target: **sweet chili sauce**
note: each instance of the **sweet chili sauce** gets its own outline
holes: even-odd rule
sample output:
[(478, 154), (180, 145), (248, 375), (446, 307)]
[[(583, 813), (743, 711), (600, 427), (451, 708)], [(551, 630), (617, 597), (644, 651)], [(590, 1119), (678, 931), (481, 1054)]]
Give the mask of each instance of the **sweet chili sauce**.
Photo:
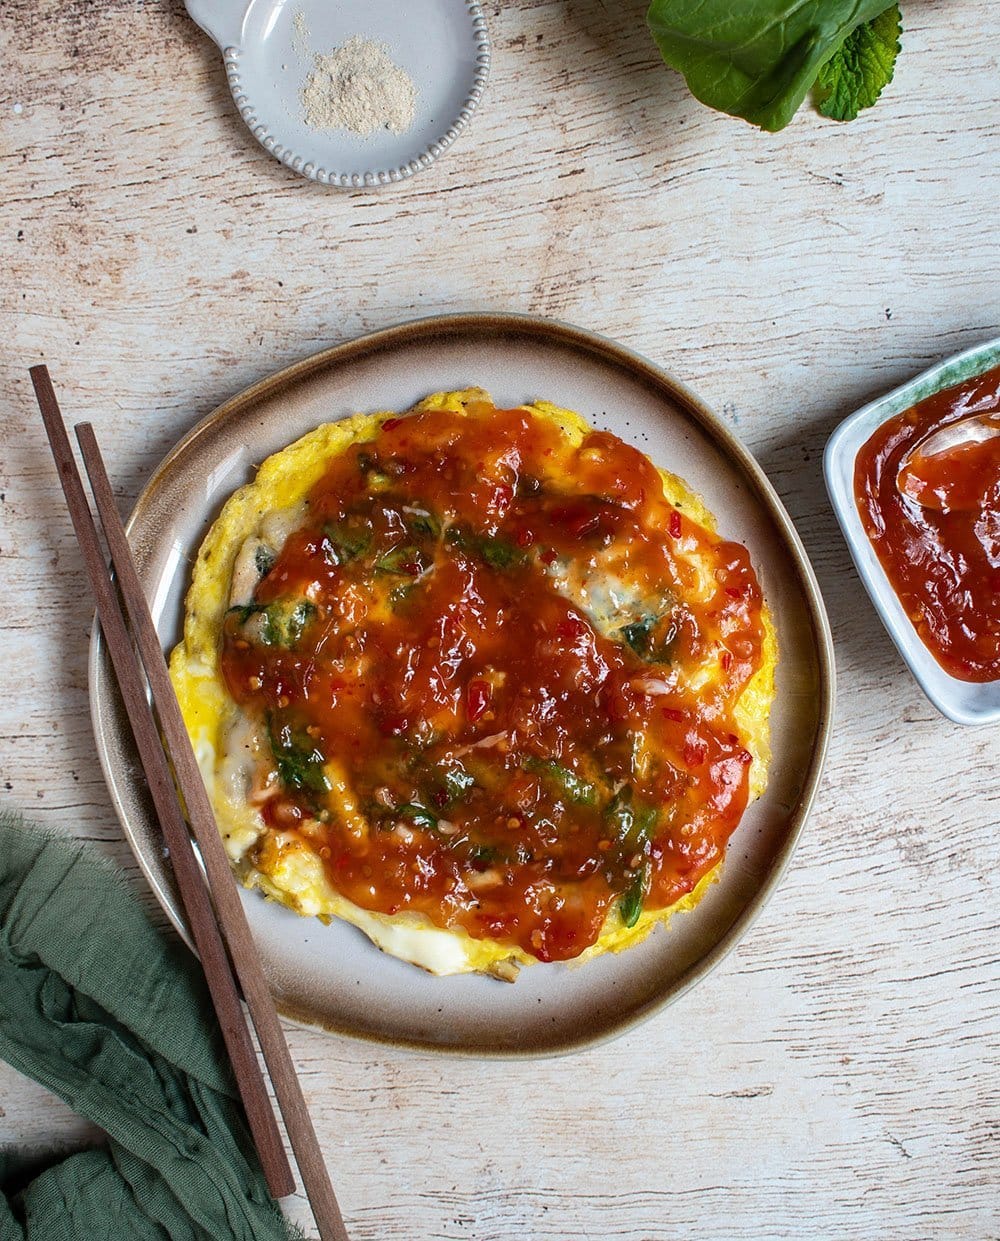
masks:
[[(556, 426), (527, 412), (481, 405), (462, 416), (438, 410), (385, 421), (377, 437), (338, 456), (309, 496), (307, 514), (258, 585), (251, 606), (229, 610), (221, 663), (229, 692), (247, 713), (262, 720), (279, 776), (264, 809), (265, 821), (306, 841), (320, 855), (333, 888), (366, 910), (423, 912), (436, 924), (514, 943), (543, 961), (575, 957), (596, 940), (614, 903), (629, 926), (643, 907), (667, 908), (719, 861), (747, 803), (749, 757), (733, 718), (733, 705), (761, 662), (761, 593), (745, 547), (717, 539), (664, 500), (661, 479), (648, 459), (610, 434), (593, 432), (574, 448)], [(631, 611), (599, 625), (574, 597), (586, 595), (598, 612), (609, 587), (632, 598)]]
[[(1000, 368), (929, 397), (883, 424), (861, 449), (855, 462), (855, 499), (866, 532), (895, 591), (925, 646), (948, 673), (965, 682), (984, 682), (1000, 679), (1000, 437), (927, 456), (920, 454), (919, 445), (937, 430), (974, 414), (1000, 413)], [(901, 494), (896, 482), (906, 462), (906, 495)]]

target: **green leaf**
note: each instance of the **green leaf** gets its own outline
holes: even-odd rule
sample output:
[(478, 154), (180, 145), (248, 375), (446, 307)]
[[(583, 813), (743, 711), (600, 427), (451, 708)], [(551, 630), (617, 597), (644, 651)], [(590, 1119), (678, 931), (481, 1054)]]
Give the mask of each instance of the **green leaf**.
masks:
[[(624, 864), (632, 854), (642, 851), (649, 841), (658, 818), (656, 809), (634, 801), (632, 785), (624, 785), (604, 810), (604, 816), (618, 844), (617, 852), (620, 864)], [(635, 926), (644, 903), (649, 865), (647, 858), (633, 874), (627, 886), (619, 898), (618, 907), (623, 924), (627, 927)]]
[(495, 847), (482, 844), (476, 844), (472, 846), (469, 855), (470, 861), (474, 864), (478, 863), (485, 866), (497, 860), (499, 856), (499, 850)]
[(375, 569), (377, 573), (413, 577), (419, 575), (427, 566), (427, 557), (417, 547), (410, 545), (395, 547), (375, 562)]
[(450, 526), (445, 533), (445, 540), (448, 544), (479, 557), (492, 568), (499, 570), (507, 569), (523, 563), (526, 558), (524, 552), (508, 540), (497, 537), (475, 535), (468, 528), (461, 526)]
[(234, 605), (228, 608), (227, 614), (234, 615), (237, 619), (238, 624), (244, 625), (251, 615), (262, 613), (266, 611), (266, 605), (253, 603), (242, 605)]
[(410, 803), (399, 806), (395, 812), (397, 816), (406, 817), (418, 827), (437, 827), (438, 817), (425, 807), (415, 803)]
[(511, 543), (505, 540), (497, 538), (483, 538), (479, 545), (481, 554), (486, 563), (492, 568), (501, 570), (509, 568), (520, 563), (524, 560), (524, 554)]
[(395, 613), (401, 611), (413, 593), (416, 586), (415, 579), (409, 581), (405, 584), (393, 587), (390, 591), (388, 597), (391, 610)]
[(428, 512), (407, 513), (405, 517), (407, 528), (416, 537), (436, 540), (440, 537), (441, 531), (440, 523), (434, 515)]
[(899, 6), (895, 4), (870, 22), (857, 27), (819, 71), (814, 92), (818, 109), (823, 115), (839, 121), (854, 120), (860, 110), (871, 106), (876, 102), (885, 86), (892, 80), (897, 55), (900, 49), (901, 17)]
[(662, 664), (670, 662), (672, 645), (676, 636), (676, 626), (671, 623), (657, 636), (655, 632), (666, 617), (648, 613), (640, 619), (625, 626), (619, 631), (622, 637), (637, 656), (646, 662)]
[(279, 777), (285, 786), (296, 790), (317, 793), (330, 791), (332, 786), (324, 771), (325, 755), (306, 735), (295, 732), (289, 724), (280, 724), (275, 730), (270, 716), (267, 721), (268, 737), (277, 767)]
[(345, 523), (331, 522), (324, 525), (324, 536), (321, 548), (325, 560), (330, 564), (337, 566), (346, 564), (368, 550), (371, 538), (370, 531), (353, 529)]
[(315, 606), (305, 600), (295, 603), (291, 608), (286, 604), (276, 602), (264, 609), (261, 639), (264, 645), (281, 647), (289, 649), (293, 648), (301, 637), (309, 621), (316, 612)]
[(444, 790), (450, 803), (464, 799), (465, 795), (475, 784), (475, 779), (473, 775), (461, 767), (455, 767), (448, 770), (443, 777)]
[(629, 885), (619, 899), (618, 908), (621, 919), (625, 927), (632, 928), (636, 923), (643, 909), (648, 864), (644, 864), (635, 874)]
[(255, 568), (260, 578), (267, 576), (273, 566), (277, 555), (269, 548), (261, 544), (256, 549), (254, 555)]
[(710, 107), (743, 118), (766, 130), (777, 131), (786, 126), (815, 82), (820, 69), (858, 26), (875, 18), (892, 6), (884, 0), (699, 0), (653, 0), (647, 12), (647, 24), (666, 64), (682, 73), (692, 94)]
[(648, 840), (657, 820), (657, 813), (654, 808), (634, 803), (632, 785), (625, 785), (612, 799), (605, 809), (604, 814), (615, 837), (625, 849), (633, 851)]
[(626, 642), (640, 658), (648, 659), (651, 653), (651, 641), (650, 634), (657, 621), (657, 617), (653, 615), (647, 615), (640, 620), (632, 623), (622, 628), (621, 633)]
[(575, 774), (572, 770), (552, 761), (529, 757), (522, 762), (524, 770), (538, 775), (575, 803), (593, 805), (596, 801), (596, 791), (595, 787)]
[(229, 614), (236, 615), (239, 625), (244, 626), (252, 615), (260, 615), (261, 621), (256, 638), (263, 646), (275, 646), (292, 649), (301, 637), (306, 627), (316, 612), (316, 607), (304, 599), (293, 603), (278, 601), (266, 605), (255, 603), (234, 606), (228, 609)]

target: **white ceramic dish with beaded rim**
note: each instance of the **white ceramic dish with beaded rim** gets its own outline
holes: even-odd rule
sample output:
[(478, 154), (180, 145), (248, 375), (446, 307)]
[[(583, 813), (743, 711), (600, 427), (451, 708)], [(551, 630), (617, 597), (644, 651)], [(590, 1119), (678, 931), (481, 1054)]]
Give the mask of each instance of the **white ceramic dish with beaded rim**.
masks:
[[(362, 5), (334, 0), (185, 0), (190, 17), (220, 46), (234, 102), (252, 134), (270, 154), (296, 172), (322, 184), (343, 189), (375, 188), (405, 181), (441, 156), (466, 128), (484, 92), (490, 65), (490, 40), (481, 6), (471, 0), (407, 0), (403, 5), (371, 0)], [(365, 138), (343, 129), (317, 129), (306, 124), (300, 96), (317, 53), (329, 53), (356, 35), (384, 45), (392, 61), (407, 73), (416, 87), (415, 123), (403, 134), (380, 130)]]
[(946, 672), (923, 643), (896, 594), (866, 534), (854, 498), (854, 472), (857, 453), (882, 424), (926, 398), (1000, 366), (1000, 337), (955, 355), (858, 410), (841, 423), (828, 442), (824, 457), (824, 473), (829, 496), (859, 575), (885, 627), (917, 683), (934, 706), (951, 721), (967, 726), (1000, 722), (1000, 681), (977, 683), (961, 681)]

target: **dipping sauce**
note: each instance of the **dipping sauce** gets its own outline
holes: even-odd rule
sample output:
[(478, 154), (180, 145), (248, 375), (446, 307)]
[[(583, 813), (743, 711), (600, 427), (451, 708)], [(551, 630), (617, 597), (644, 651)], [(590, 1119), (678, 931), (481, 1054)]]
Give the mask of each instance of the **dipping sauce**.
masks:
[[(1000, 436), (922, 457), (918, 446), (939, 429), (976, 414), (1000, 412), (1000, 367), (926, 399), (883, 424), (860, 450), (855, 464), (854, 495), (865, 530), (896, 593), (925, 646), (951, 676), (969, 683), (1000, 680)], [(909, 457), (907, 496), (900, 494), (896, 478)]]

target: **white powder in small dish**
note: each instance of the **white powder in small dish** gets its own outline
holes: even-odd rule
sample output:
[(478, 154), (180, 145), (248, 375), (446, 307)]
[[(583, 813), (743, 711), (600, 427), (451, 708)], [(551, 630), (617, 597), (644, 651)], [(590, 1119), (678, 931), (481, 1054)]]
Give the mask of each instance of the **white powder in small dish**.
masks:
[(309, 28), (303, 10), (297, 10), (293, 18), (293, 34), (292, 38), (293, 48), (300, 57), (304, 57), (307, 53), (310, 36)]
[(303, 120), (315, 129), (343, 128), (361, 136), (368, 136), (380, 129), (400, 135), (412, 126), (415, 115), (416, 87), (407, 73), (392, 61), (385, 46), (375, 41), (355, 36), (330, 53), (314, 55), (314, 66), (302, 90)]

